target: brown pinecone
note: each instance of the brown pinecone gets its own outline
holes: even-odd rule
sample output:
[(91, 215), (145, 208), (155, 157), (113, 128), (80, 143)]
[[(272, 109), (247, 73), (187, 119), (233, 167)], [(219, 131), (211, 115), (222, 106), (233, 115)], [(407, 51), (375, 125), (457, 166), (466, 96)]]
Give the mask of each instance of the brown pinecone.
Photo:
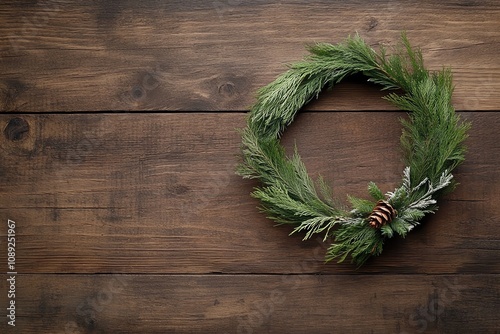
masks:
[(394, 209), (390, 203), (384, 200), (379, 200), (376, 204), (372, 211), (372, 212), (369, 216), (369, 225), (374, 228), (380, 228), (386, 224), (391, 222), (398, 212)]

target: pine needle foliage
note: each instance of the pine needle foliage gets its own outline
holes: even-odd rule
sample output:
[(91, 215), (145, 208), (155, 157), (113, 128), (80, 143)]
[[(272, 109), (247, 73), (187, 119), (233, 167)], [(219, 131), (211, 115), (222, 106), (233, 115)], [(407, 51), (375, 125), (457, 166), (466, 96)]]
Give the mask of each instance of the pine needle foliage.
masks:
[[(350, 256), (351, 261), (361, 266), (372, 256), (381, 254), (385, 240), (396, 235), (403, 237), (416, 226), (427, 213), (433, 213), (437, 208), (436, 201), (438, 196), (454, 187), (451, 171), (464, 160), (465, 150), (464, 142), (470, 125), (460, 120), (451, 103), (453, 88), (451, 71), (447, 69), (431, 72), (425, 69), (421, 51), (412, 47), (403, 33), (401, 43), (390, 56), (383, 47), (378, 53), (357, 35), (335, 45), (324, 43), (316, 44), (308, 48), (310, 55), (303, 60), (290, 65), (289, 69), (272, 82), (258, 91), (257, 100), (247, 118), (247, 127), (242, 130), (242, 161), (237, 172), (245, 178), (258, 179), (263, 184), (251, 194), (262, 202), (261, 209), (273, 220), (280, 224), (291, 224), (294, 228), (292, 233), (304, 233), (304, 240), (321, 233), (326, 239), (331, 237), (334, 241), (327, 251), (326, 261), (337, 259), (340, 263)], [(385, 194), (372, 181), (367, 185), (371, 199), (348, 198), (353, 208), (349, 211), (336, 204), (331, 189), (321, 177), (316, 181), (311, 179), (296, 150), (289, 158), (280, 143), (281, 134), (294, 119), (298, 111), (307, 103), (318, 96), (325, 87), (331, 88), (347, 76), (356, 73), (364, 74), (368, 81), (381, 85), (383, 90), (401, 89), (404, 94), (389, 93), (385, 98), (401, 109), (409, 112), (409, 118), (401, 120), (403, 128), (401, 140), (406, 165), (401, 186)], [(379, 200), (387, 200), (398, 213), (394, 220), (378, 229), (368, 226), (368, 217)]]

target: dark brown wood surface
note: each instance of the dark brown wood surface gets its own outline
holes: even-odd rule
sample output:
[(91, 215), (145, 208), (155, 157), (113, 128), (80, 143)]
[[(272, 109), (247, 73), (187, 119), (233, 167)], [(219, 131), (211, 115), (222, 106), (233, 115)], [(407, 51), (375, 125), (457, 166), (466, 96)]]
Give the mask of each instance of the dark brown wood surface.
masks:
[[(8, 280), (0, 279), (0, 333), (500, 333), (500, 168), (500, 94), (500, 5), (497, 1), (412, 2), (400, 1), (219, 1), (101, 1), (77, 3), (66, 1), (5, 1), (0, 4), (0, 209), (0, 272), (7, 273), (7, 219), (16, 220), (16, 327), (6, 325)], [(357, 271), (351, 264), (322, 263), (327, 244), (318, 239), (302, 243), (300, 235), (289, 237), (290, 227), (276, 227), (260, 213), (249, 193), (257, 183), (243, 180), (233, 173), (238, 161), (240, 140), (237, 130), (245, 125), (245, 112), (254, 100), (255, 90), (273, 79), (287, 64), (305, 55), (303, 44), (319, 41), (336, 42), (357, 31), (373, 46), (395, 43), (401, 30), (406, 30), (411, 41), (422, 48), (429, 69), (451, 66), (455, 75), (455, 105), (463, 119), (472, 122), (466, 162), (455, 172), (460, 187), (440, 201), (440, 210), (406, 238), (390, 240), (382, 255)], [(375, 181), (385, 192), (393, 189), (400, 180), (403, 167), (399, 151), (400, 117), (406, 117), (383, 100), (377, 87), (363, 84), (358, 76), (325, 93), (302, 112), (282, 140), (289, 151), (296, 144), (311, 175), (323, 175), (333, 186), (337, 197), (344, 201), (347, 194), (365, 196), (367, 181)]]
[[(457, 86), (455, 98), (458, 109), (480, 109), (497, 110), (500, 103), (500, 68), (498, 59), (500, 20), (500, 9), (497, 0), (481, 1), (470, 0), (448, 1), (341, 1), (333, 4), (329, 1), (244, 1), (240, 0), (188, 1), (96, 1), (91, 3), (70, 1), (29, 2), (23, 5), (11, 0), (2, 2), (0, 13), (0, 65), (2, 72), (0, 83), (0, 108), (7, 111), (37, 112), (41, 111), (164, 110), (183, 110), (194, 111), (245, 110), (252, 103), (255, 89), (270, 81), (283, 70), (284, 65), (305, 56), (304, 44), (318, 42), (337, 42), (358, 31), (373, 46), (395, 43), (402, 30), (406, 30), (411, 41), (422, 48), (429, 68), (453, 67)], [(352, 85), (343, 85), (330, 99), (323, 99), (317, 108), (333, 110), (370, 110), (388, 107), (380, 100), (365, 101), (367, 92)], [(373, 89), (368, 96), (381, 96)]]
[(498, 282), (497, 275), (364, 275), (274, 275), (256, 274), (232, 276), (232, 275), (23, 275), (18, 277), (19, 296), (23, 301), (18, 311), (21, 315), (18, 321), (25, 324), (22, 333), (226, 333), (478, 333), (493, 333), (497, 331)]

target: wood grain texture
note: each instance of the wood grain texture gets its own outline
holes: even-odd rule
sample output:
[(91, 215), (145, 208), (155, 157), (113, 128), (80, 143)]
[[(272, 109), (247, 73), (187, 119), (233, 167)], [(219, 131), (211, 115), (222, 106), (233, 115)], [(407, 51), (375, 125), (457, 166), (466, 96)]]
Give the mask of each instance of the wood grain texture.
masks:
[[(48, 112), (120, 110), (178, 110), (191, 111), (246, 110), (253, 102), (255, 89), (269, 82), (284, 70), (284, 65), (305, 56), (304, 44), (322, 41), (336, 43), (357, 31), (372, 45), (396, 43), (401, 30), (406, 30), (413, 44), (421, 47), (428, 67), (435, 70), (447, 65), (453, 68), (456, 86), (455, 103), (458, 110), (496, 110), (500, 104), (500, 65), (498, 55), (500, 48), (500, 4), (496, 0), (482, 1), (372, 1), (251, 1), (218, 0), (214, 1), (96, 1), (85, 3), (68, 1), (20, 2), (11, 0), (2, 2), (0, 12), (0, 111)], [(311, 105), (310, 109), (347, 110), (391, 109), (386, 102), (374, 98), (382, 95), (375, 87), (368, 91), (354, 83), (341, 84), (331, 96)]]
[[(500, 3), (494, 0), (412, 1), (241, 0), (105, 1), (80, 2), (65, 0), (28, 1), (5, 0), (0, 6), (0, 221), (16, 220), (16, 327), (7, 326), (4, 311), (0, 313), (0, 333), (92, 334), (97, 333), (470, 333), (500, 333), (499, 227), (500, 217), (500, 112), (500, 97)], [(454, 172), (460, 186), (440, 202), (440, 210), (404, 239), (390, 240), (381, 255), (357, 271), (349, 264), (322, 263), (327, 244), (317, 240), (302, 242), (300, 235), (289, 237), (290, 227), (276, 227), (257, 210), (258, 203), (248, 195), (257, 184), (234, 175), (241, 141), (236, 130), (244, 126), (246, 109), (253, 103), (256, 89), (274, 79), (287, 64), (305, 56), (304, 44), (322, 41), (336, 43), (357, 30), (373, 47), (395, 43), (404, 29), (414, 45), (421, 47), (429, 69), (452, 66), (456, 85), (455, 106), (472, 125), (466, 162)], [(373, 180), (386, 192), (399, 183), (403, 167), (399, 153), (400, 117), (406, 117), (384, 101), (378, 87), (362, 84), (363, 78), (356, 75), (310, 104), (285, 134), (282, 142), (290, 153), (296, 144), (311, 175), (329, 179), (341, 203), (348, 194), (365, 197), (367, 182)], [(0, 265), (4, 267), (6, 227), (0, 228)], [(0, 305), (7, 306), (7, 280), (0, 280)]]
[[(0, 219), (14, 219), (18, 224), (19, 243), (17, 259), (20, 273), (39, 273), (276, 273), (353, 272), (352, 265), (322, 264), (325, 245), (316, 241), (300, 242), (301, 236), (288, 237), (289, 227), (276, 228), (255, 207), (259, 204), (248, 195), (256, 183), (243, 180), (234, 173), (238, 158), (240, 138), (236, 130), (244, 125), (245, 115), (236, 113), (212, 114), (190, 114), (6, 115), (0, 116), (0, 128), (6, 129), (0, 141), (4, 154), (0, 167), (3, 176), (0, 180)], [(426, 273), (500, 273), (497, 233), (500, 216), (500, 173), (498, 169), (500, 114), (469, 112), (461, 114), (474, 125), (468, 140), (469, 151), (466, 163), (457, 170), (458, 189), (441, 202), (441, 209), (405, 240), (395, 239), (387, 244), (384, 255), (357, 272)], [(403, 168), (399, 152), (400, 112), (363, 112), (319, 113), (309, 112), (301, 115), (285, 135), (284, 143), (290, 150), (296, 142), (311, 175), (321, 174), (332, 183), (341, 202), (347, 194), (367, 197), (366, 184), (372, 179), (385, 191), (393, 190), (400, 181)], [(28, 125), (19, 127), (22, 118)], [(8, 139), (16, 136), (24, 138), (18, 140)]]
[[(497, 312), (499, 306), (500, 282), (496, 276), (486, 275), (437, 276), (433, 275), (367, 275), (363, 276), (337, 275), (167, 275), (105, 275), (93, 276), (71, 275), (20, 275), (18, 279), (18, 319), (15, 329), (8, 328), (4, 333), (48, 333), (59, 334), (108, 333), (316, 333), (452, 333), (459, 334), (482, 333), (497, 333), (500, 325)], [(0, 288), (4, 289), (6, 282), (1, 279)], [(0, 328), (7, 329), (3, 321)]]

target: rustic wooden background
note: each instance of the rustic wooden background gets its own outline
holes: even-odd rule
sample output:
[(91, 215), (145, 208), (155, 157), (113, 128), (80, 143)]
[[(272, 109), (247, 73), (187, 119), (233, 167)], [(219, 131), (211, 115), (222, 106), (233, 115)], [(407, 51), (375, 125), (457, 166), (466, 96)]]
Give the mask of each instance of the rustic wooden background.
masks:
[[(6, 326), (7, 281), (0, 280), (1, 333), (499, 333), (500, 281), (500, 132), (500, 2), (493, 0), (418, 1), (244, 1), (240, 0), (194, 1), (3, 1), (0, 5), (0, 218), (1, 272), (7, 273), (6, 224), (8, 218), (17, 222), (16, 327)], [(301, 242), (301, 236), (288, 237), (289, 227), (276, 227), (259, 212), (249, 194), (255, 184), (234, 175), (240, 141), (237, 130), (245, 125), (245, 113), (254, 100), (256, 89), (274, 79), (288, 63), (305, 56), (304, 44), (320, 41), (337, 42), (357, 31), (372, 45), (393, 44), (405, 29), (412, 43), (421, 47), (429, 69), (452, 66), (456, 85), (455, 104), (463, 118), (472, 122), (467, 160), (456, 172), (460, 187), (442, 201), (441, 209), (404, 240), (395, 239), (386, 246), (384, 254), (357, 271), (351, 264), (322, 263), (326, 245), (317, 240)], [(320, 173), (333, 184), (340, 199), (348, 193), (364, 196), (367, 181), (374, 180), (387, 192), (397, 186), (402, 169), (398, 141), (401, 129), (397, 119), (405, 115), (382, 100), (378, 87), (361, 84), (361, 78), (351, 78), (307, 107), (283, 138), (287, 148), (296, 143), (312, 175)]]

